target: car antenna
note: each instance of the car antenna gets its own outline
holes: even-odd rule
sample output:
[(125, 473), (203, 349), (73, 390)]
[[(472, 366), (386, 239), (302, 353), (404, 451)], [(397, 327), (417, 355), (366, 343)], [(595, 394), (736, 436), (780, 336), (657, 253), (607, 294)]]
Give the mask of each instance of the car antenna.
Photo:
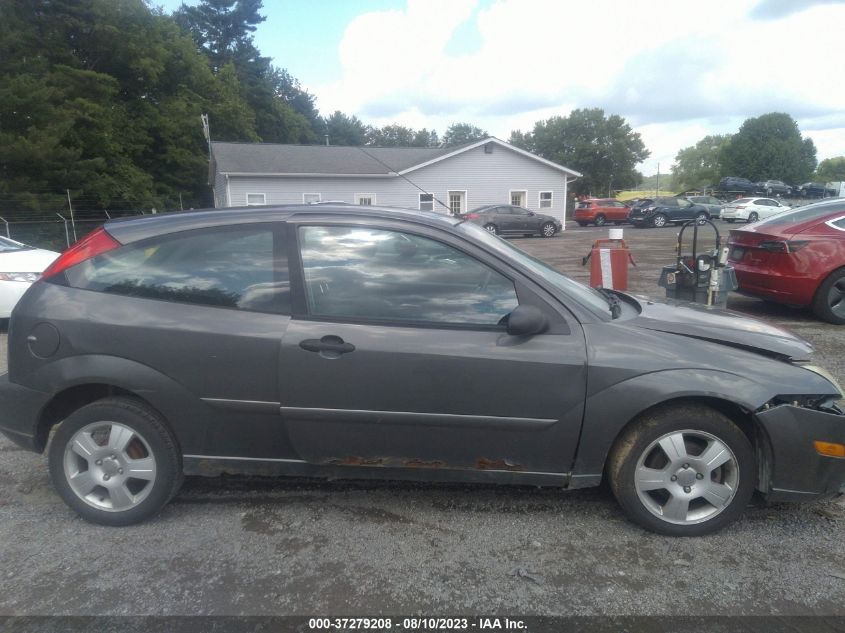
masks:
[(362, 146), (357, 146), (358, 149), (363, 152), (363, 153), (391, 171), (395, 173), (420, 191), (428, 195), (431, 195), (433, 200), (435, 201), (445, 208), (450, 214), (452, 209), (433, 194), (418, 186), (418, 185), (391, 166), (369, 153)]

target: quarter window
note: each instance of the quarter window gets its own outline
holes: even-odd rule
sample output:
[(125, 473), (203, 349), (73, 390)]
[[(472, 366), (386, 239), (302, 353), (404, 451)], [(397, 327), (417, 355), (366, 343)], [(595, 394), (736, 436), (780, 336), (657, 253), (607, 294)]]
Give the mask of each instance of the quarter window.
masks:
[(286, 259), (281, 255), (282, 241), (280, 234), (270, 225), (256, 227), (194, 230), (147, 240), (105, 253), (72, 267), (65, 272), (68, 282), (72, 287), (127, 296), (261, 312), (289, 313), (289, 283)]
[(551, 208), (553, 205), (553, 192), (549, 191), (542, 191), (539, 195), (539, 208)]
[(401, 232), (355, 227), (309, 227), (300, 227), (301, 252), (309, 314), (320, 317), (375, 320), (393, 322), (488, 326), (496, 326), (519, 304), (513, 283), (502, 275), (455, 248), (431, 239)]

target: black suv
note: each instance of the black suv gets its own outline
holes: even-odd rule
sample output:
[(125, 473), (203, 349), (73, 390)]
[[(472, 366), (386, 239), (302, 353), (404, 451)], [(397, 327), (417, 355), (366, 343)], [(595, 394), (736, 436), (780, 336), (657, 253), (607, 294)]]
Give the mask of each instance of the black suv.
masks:
[(697, 219), (702, 222), (711, 217), (706, 207), (700, 204), (695, 204), (683, 198), (671, 197), (655, 197), (657, 198), (640, 200), (632, 207), (627, 219), (637, 228), (650, 227), (655, 227), (659, 228), (671, 224), (685, 222), (693, 219)]
[(845, 417), (834, 403), (843, 396), (832, 375), (805, 363), (813, 347), (791, 333), (760, 321), (693, 306), (673, 306), (608, 289), (594, 290), (571, 279), (472, 222), (420, 211), (332, 204), (257, 207), (189, 212), (109, 222), (60, 256), (28, 290), (13, 311), (9, 331), (9, 376), (0, 376), (0, 430), (18, 445), (47, 454), (50, 477), (63, 500), (87, 520), (122, 526), (154, 515), (177, 493), (183, 476), (238, 472), (307, 476), (476, 482), (576, 488), (608, 483), (624, 509), (639, 524), (664, 534), (701, 536), (738, 518), (756, 488), (770, 501), (808, 499), (845, 490), (845, 461), (813, 447), (845, 445)]
[(745, 178), (735, 177), (725, 177), (720, 180), (719, 185), (719, 190), (728, 193), (734, 193), (753, 194), (760, 191), (760, 185)]
[(793, 192), (793, 188), (790, 186), (779, 180), (768, 180), (757, 183), (758, 190), (768, 196), (776, 195), (779, 196), (790, 196)]

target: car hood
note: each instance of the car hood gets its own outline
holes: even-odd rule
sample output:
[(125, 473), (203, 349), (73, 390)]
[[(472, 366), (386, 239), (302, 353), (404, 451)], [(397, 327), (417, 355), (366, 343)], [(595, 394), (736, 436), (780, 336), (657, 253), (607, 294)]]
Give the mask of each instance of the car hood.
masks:
[(733, 311), (716, 309), (684, 302), (658, 302), (646, 297), (635, 297), (641, 306), (641, 314), (629, 322), (633, 327), (693, 338), (744, 349), (772, 357), (796, 360), (806, 360), (815, 350), (810, 343), (787, 330)]
[(31, 272), (40, 273), (50, 265), (59, 255), (59, 253), (41, 249), (23, 249), (25, 250), (11, 251), (0, 254), (0, 271), (5, 272)]

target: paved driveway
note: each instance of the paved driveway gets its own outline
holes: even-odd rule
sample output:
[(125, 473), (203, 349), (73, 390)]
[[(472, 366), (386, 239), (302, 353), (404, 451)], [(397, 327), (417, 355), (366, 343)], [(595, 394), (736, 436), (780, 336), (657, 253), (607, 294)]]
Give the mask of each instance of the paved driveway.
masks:
[[(845, 509), (841, 502), (749, 508), (740, 522), (721, 534), (698, 539), (671, 539), (647, 533), (625, 521), (606, 488), (568, 492), (525, 488), (393, 483), (352, 483), (246, 478), (188, 479), (181, 493), (156, 520), (119, 530), (86, 524), (65, 507), (51, 489), (42, 457), (21, 451), (4, 439), (0, 443), (0, 614), (373, 614), (377, 613), (664, 614), (845, 614)], [(818, 323), (807, 314), (737, 297), (730, 306), (784, 324), (805, 336), (819, 348), (819, 360), (845, 381), (845, 329)], [(675, 230), (625, 231), (640, 265), (631, 278), (634, 291), (663, 296), (656, 284), (658, 266), (671, 261)], [(553, 239), (517, 240), (520, 245), (576, 277), (586, 278), (579, 260), (606, 230), (579, 227)], [(0, 335), (0, 360), (5, 367), (6, 334)]]

